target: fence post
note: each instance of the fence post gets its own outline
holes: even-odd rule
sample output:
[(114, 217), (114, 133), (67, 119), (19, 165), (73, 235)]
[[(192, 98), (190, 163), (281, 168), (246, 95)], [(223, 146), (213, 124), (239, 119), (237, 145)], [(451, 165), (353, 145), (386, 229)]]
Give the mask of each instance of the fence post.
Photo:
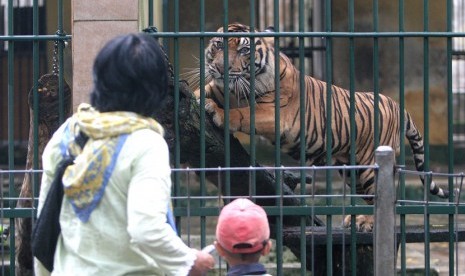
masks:
[(396, 252), (395, 237), (396, 233), (395, 224), (395, 195), (394, 172), (395, 157), (393, 149), (388, 146), (380, 146), (376, 149), (375, 156), (375, 161), (379, 167), (376, 184), (375, 196), (374, 215), (375, 224), (374, 231), (374, 253), (375, 275), (395, 275), (395, 264)]

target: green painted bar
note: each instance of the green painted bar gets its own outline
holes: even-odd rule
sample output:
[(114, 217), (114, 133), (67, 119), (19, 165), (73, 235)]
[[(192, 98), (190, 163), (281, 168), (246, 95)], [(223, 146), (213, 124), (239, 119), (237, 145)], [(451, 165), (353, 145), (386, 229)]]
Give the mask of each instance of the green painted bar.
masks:
[[(38, 88), (39, 70), (39, 41), (34, 41), (32, 45), (33, 55), (33, 94), (33, 111), (34, 116), (33, 125), (33, 169), (39, 169), (39, 159), (40, 159), (38, 146), (39, 142), (38, 134), (39, 116)], [(33, 35), (39, 35), (39, 21), (38, 4), (38, 0), (34, 0), (33, 11)], [(32, 196), (34, 195), (34, 191), (37, 191), (39, 186), (39, 174), (32, 174), (31, 180), (31, 184), (33, 188)]]
[[(426, 212), (430, 214), (437, 214), (435, 215), (442, 214), (450, 215), (457, 214), (465, 214), (465, 205), (457, 206), (452, 205), (448, 206), (443, 206), (431, 205), (431, 204), (426, 208)], [(411, 206), (397, 206), (396, 210), (397, 214), (406, 214), (404, 215), (419, 214), (417, 215), (423, 214), (425, 210), (424, 206), (420, 205), (415, 205)]]
[[(282, 211), (282, 200), (276, 200), (276, 205), (280, 207), (280, 211), (275, 228), (277, 233), (276, 237), (277, 267), (277, 275), (282, 275), (283, 271), (282, 267), (283, 261), (283, 249), (282, 224), (283, 220)], [(275, 105), (275, 166), (278, 167), (281, 165), (281, 152), (280, 147), (281, 143), (280, 130), (280, 105)], [(280, 76), (280, 55), (275, 54), (275, 77), (274, 81), (275, 87), (275, 102), (280, 102), (280, 79), (276, 76)], [(280, 16), (279, 2), (278, 0), (274, 0), (273, 5), (273, 25), (276, 33), (280, 33), (280, 22), (279, 20)], [(275, 175), (276, 183), (275, 185), (276, 195), (282, 195), (282, 189), (281, 184), (282, 180), (281, 175), (281, 171), (275, 169)], [(274, 43), (274, 52), (279, 54), (280, 48), (280, 41), (275, 36)]]
[(153, 0), (148, 0), (148, 24), (149, 26), (153, 26), (154, 22), (154, 15), (153, 13), (154, 9)]
[[(168, 32), (169, 26), (169, 16), (167, 16), (169, 13), (169, 1), (171, 0), (163, 0), (162, 5), (163, 14), (162, 23), (163, 33)], [(164, 49), (169, 49), (169, 43), (168, 39), (164, 39), (163, 42), (163, 46), (166, 48)]]
[[(424, 222), (423, 220), (424, 227), (423, 225), (425, 239), (424, 246), (424, 255), (425, 253), (424, 262), (424, 266), (426, 269), (425, 271), (426, 275), (430, 275), (430, 215), (427, 210), (428, 210), (429, 202), (429, 192), (425, 185), (424, 192), (424, 199), (425, 203), (423, 206), (424, 211), (423, 212)], [(430, 183), (431, 179), (431, 177), (428, 173), (425, 177), (425, 183)]]
[[(179, 137), (179, 119), (178, 121), (179, 113), (179, 100), (180, 94), (179, 79), (179, 36), (173, 38), (173, 49), (174, 55), (173, 59), (174, 73), (174, 129), (175, 137)], [(179, 169), (180, 165), (180, 143), (179, 139), (175, 139), (174, 146), (174, 167)], [(179, 32), (179, 0), (174, 0), (174, 32), (177, 33)], [(174, 173), (173, 176), (174, 191), (174, 195), (180, 195), (181, 181), (179, 173)], [(181, 233), (180, 224), (180, 217), (176, 222), (178, 233)], [(179, 201), (175, 201), (174, 205), (177, 206), (182, 203)]]
[[(8, 141), (14, 141), (14, 71), (14, 41), (9, 40), (8, 43)], [(8, 170), (15, 170), (14, 159), (14, 147), (13, 143), (8, 142)], [(8, 9), (8, 33), (13, 35), (13, 1), (9, 0)], [(16, 194), (14, 188), (14, 179), (12, 174), (9, 174), (9, 195), (11, 196)], [(16, 200), (10, 200), (8, 206), (16, 206)]]
[[(344, 37), (348, 38), (352, 37), (357, 38), (389, 38), (410, 37), (414, 38), (435, 37), (445, 38), (450, 37), (465, 37), (465, 32), (353, 32), (355, 33), (347, 32), (294, 32), (284, 32), (274, 33), (273, 36), (278, 38), (285, 37), (308, 37), (339, 38)], [(207, 32), (203, 33), (195, 32), (165, 32), (156, 35), (160, 37), (197, 37), (232, 37), (237, 36), (237, 34), (231, 33), (227, 33)], [(244, 37), (270, 37), (269, 33), (263, 32), (254, 34), (248, 33), (240, 34)], [(26, 36), (14, 36), (18, 40), (31, 40)], [(10, 40), (4, 36), (0, 36), (0, 41), (5, 40)], [(40, 37), (36, 39), (44, 39)]]
[[(200, 114), (200, 167), (205, 167), (206, 158), (205, 147), (205, 109), (201, 107)], [(200, 219), (201, 241), (201, 247), (203, 248), (206, 244), (206, 217), (201, 215)], [(200, 32), (205, 32), (205, 0), (200, 0)], [(205, 64), (205, 38), (201, 37), (199, 40), (199, 58), (200, 64)], [(200, 66), (200, 74), (199, 87), (203, 96), (205, 93), (205, 66)], [(200, 174), (200, 192), (201, 196), (206, 196), (207, 192), (206, 187), (206, 178), (205, 173), (203, 170)], [(205, 106), (205, 98), (204, 95), (201, 99), (200, 106)], [(204, 207), (206, 203), (205, 199), (200, 201), (200, 206)]]
[[(15, 270), (16, 265), (15, 258), (15, 254), (10, 254), (10, 276), (14, 276), (16, 275)], [(10, 226), (10, 233), (12, 233), (16, 233), (15, 226), (15, 222), (14, 218), (10, 218), (9, 220)], [(15, 235), (12, 235), (10, 234), (9, 238), (9, 242), (10, 248), (15, 248)]]
[[(311, 207), (309, 212), (312, 218), (316, 216), (315, 211), (315, 183), (313, 180), (312, 184), (312, 188), (310, 204)], [(314, 251), (315, 251), (314, 242), (314, 237), (312, 234), (311, 239), (312, 250), (311, 257), (311, 266), (312, 268), (315, 267), (315, 255), (316, 255)], [(316, 171), (313, 171), (312, 174), (312, 179), (316, 179)], [(314, 220), (312, 220), (311, 225), (311, 226), (315, 226)]]
[[(332, 80), (332, 41), (332, 37), (326, 37), (326, 52), (325, 56), (327, 92), (326, 90), (326, 126), (332, 126), (332, 103), (331, 99), (332, 95), (332, 88), (331, 90)], [(328, 214), (326, 218), (327, 239), (326, 258), (327, 276), (332, 275), (333, 262), (332, 249), (332, 215)], [(332, 131), (331, 127), (326, 127), (326, 165), (331, 165), (332, 153)], [(325, 0), (325, 29), (328, 33), (332, 31), (331, 2), (330, 0)], [(332, 194), (331, 171), (326, 171), (326, 194)], [(326, 204), (328, 207), (332, 205), (332, 199), (327, 197)]]
[[(379, 52), (378, 37), (373, 37), (373, 81), (374, 103), (374, 144), (375, 146), (374, 151), (379, 145), (379, 134), (380, 130), (379, 121), (379, 95), (380, 91), (379, 86)], [(374, 32), (377, 33), (378, 31), (378, 0), (373, 0), (373, 20)]]
[[(320, 215), (339, 215), (343, 214), (343, 210), (347, 214), (362, 214), (373, 215), (373, 206), (360, 205), (358, 206), (329, 206), (331, 207), (323, 206), (312, 206), (309, 205), (305, 206), (263, 206), (269, 216), (283, 216), (293, 215), (300, 216), (308, 216), (309, 214)], [(203, 207), (194, 208), (188, 211), (186, 207), (174, 207), (174, 214), (177, 216), (186, 216), (189, 211), (190, 216), (198, 216), (202, 215), (209, 216), (218, 216), (218, 207)], [(429, 210), (434, 210), (431, 205)], [(415, 210), (421, 214), (423, 210), (422, 211)], [(462, 211), (465, 211), (465, 208), (462, 208)]]
[[(400, 117), (400, 126), (405, 125), (405, 90), (404, 88), (405, 84), (404, 69), (405, 71), (404, 60), (404, 46), (405, 46), (403, 37), (399, 37), (399, 95)], [(400, 217), (401, 241), (400, 248), (400, 252), (401, 274), (406, 276), (406, 218), (404, 214), (401, 214)], [(404, 0), (399, 0), (399, 32), (404, 32)], [(400, 199), (403, 200), (406, 198), (405, 187), (405, 174), (399, 174)], [(405, 147), (400, 147), (400, 151), (399, 162), (400, 165), (405, 165)], [(405, 129), (401, 126), (400, 133), (400, 141), (403, 141), (405, 134)]]
[[(9, 141), (14, 141), (14, 41), (9, 40), (8, 43), (8, 142), (8, 169), (13, 171), (15, 167), (14, 162), (14, 150), (13, 143)], [(10, 35), (14, 33), (13, 18), (13, 0), (8, 0), (8, 34)], [(13, 174), (9, 174), (9, 196), (12, 197), (16, 195), (14, 188), (14, 178)], [(10, 264), (13, 269), (10, 271), (10, 275), (15, 275), (15, 255), (10, 253)], [(14, 219), (10, 217), (10, 229), (11, 233), (15, 233)], [(15, 249), (15, 239), (14, 235), (10, 235), (10, 246)], [(16, 200), (10, 200), (8, 205), (10, 208), (16, 206)]]
[(63, 41), (67, 41), (71, 40), (72, 36), (70, 35), (56, 36), (58, 35), (6, 35), (0, 35), (0, 41), (14, 41), (12, 42), (19, 41), (51, 41), (56, 40)]
[[(351, 100), (349, 109), (350, 117), (350, 144), (352, 145), (350, 151), (350, 164), (355, 166), (356, 162), (356, 141), (357, 131), (355, 119), (355, 101)], [(355, 99), (355, 53), (354, 55), (355, 47), (355, 43), (354, 38), (349, 38), (349, 90), (351, 99)], [(352, 275), (357, 275), (357, 250), (356, 243), (357, 245), (356, 234), (356, 218), (354, 214), (351, 218), (351, 244), (350, 248), (351, 254), (351, 269)], [(349, 32), (355, 32), (354, 13), (355, 15), (354, 6), (354, 0), (349, 0)], [(350, 183), (356, 183), (356, 177), (355, 170), (351, 170), (350, 175)], [(351, 185), (350, 190), (350, 194), (356, 194), (356, 185)], [(351, 198), (350, 203), (352, 207), (356, 205), (355, 198)]]
[[(256, 101), (254, 100), (256, 96), (255, 93), (255, 83), (256, 77), (255, 72), (256, 68), (255, 63), (255, 55), (250, 55), (250, 97), (249, 95), (250, 103), (250, 138), (249, 143), (250, 165), (253, 166), (257, 163), (256, 156), (256, 142), (255, 127), (255, 123)], [(254, 0), (250, 0), (249, 4), (250, 8), (249, 14), (250, 22), (249, 27), (250, 25), (251, 32), (255, 33), (256, 26), (255, 22), (256, 10), (255, 11), (256, 1)], [(251, 170), (250, 175), (250, 181), (249, 185), (250, 189), (250, 195), (256, 195), (256, 172)], [(255, 38), (251, 36), (250, 43), (250, 53), (255, 53), (256, 49)]]
[[(230, 136), (229, 129), (230, 107), (230, 93), (229, 89), (223, 89), (224, 93), (224, 140), (225, 148), (224, 167), (230, 167)], [(223, 0), (223, 25), (224, 33), (228, 33), (229, 17), (228, 8), (229, 0)], [(227, 40), (223, 42), (224, 68), (229, 68), (229, 46)], [(230, 195), (231, 186), (230, 179), (230, 172), (226, 170), (225, 175), (225, 183), (224, 189), (225, 195)], [(224, 88), (229, 87), (229, 70), (224, 70)]]
[(26, 208), (5, 208), (1, 211), (3, 212), (3, 217), (6, 218), (14, 219), (17, 218), (31, 218), (31, 217), (36, 215), (36, 209)]
[[(58, 48), (58, 58), (57, 62), (59, 79), (59, 123), (61, 124), (65, 121), (64, 98), (64, 55), (64, 41), (55, 41), (56, 45)], [(63, 0), (59, 0), (58, 3), (58, 25), (57, 36), (64, 36), (65, 34), (63, 28)]]
[[(454, 173), (454, 147), (453, 134), (454, 130), (453, 121), (454, 108), (453, 108), (452, 73), (452, 38), (448, 37), (447, 40), (447, 102), (448, 133), (447, 137), (448, 141), (448, 173)], [(449, 238), (449, 275), (453, 276), (454, 272), (454, 264), (456, 265), (455, 269), (458, 273), (458, 268), (459, 262), (454, 259), (455, 238), (454, 235), (450, 235)], [(447, 0), (446, 29), (447, 33), (452, 31), (452, 19), (453, 15), (452, 8), (452, 0)], [(448, 220), (449, 233), (454, 233), (456, 224), (455, 217), (458, 214), (450, 214)], [(448, 177), (448, 190), (453, 192), (454, 185), (453, 187), (454, 181), (453, 177)], [(455, 202), (454, 193), (450, 193), (453, 195), (449, 198), (449, 202)], [(456, 251), (458, 257), (458, 248), (457, 246)]]
[[(281, 206), (283, 207), (275, 206), (263, 206), (269, 215), (275, 216), (284, 215), (295, 215), (299, 216), (312, 214), (317, 216), (324, 215), (342, 215), (344, 213), (349, 215), (356, 214), (360, 214), (373, 215), (373, 206), (362, 205), (354, 206), (314, 206), (308, 205), (306, 206)], [(432, 215), (447, 214), (458, 214), (462, 215), (465, 214), (465, 206), (443, 206), (429, 205), (425, 211)], [(425, 209), (423, 205), (402, 206), (396, 205), (396, 214), (421, 215), (424, 213)], [(214, 216), (218, 215), (218, 207), (204, 207), (202, 208), (195, 208), (190, 211), (191, 216), (205, 215), (206, 216)], [(177, 207), (173, 209), (176, 216), (187, 216), (187, 209), (184, 207)]]
[[(307, 96), (305, 88), (305, 63), (304, 48), (305, 46), (303, 38), (299, 37), (299, 69), (300, 73), (299, 77), (300, 105), (300, 129), (301, 129), (299, 138), (300, 140), (300, 166), (306, 166), (306, 146), (307, 148), (305, 131), (306, 127), (306, 114)], [(306, 276), (307, 258), (307, 250), (306, 235), (302, 234), (300, 238), (300, 250), (301, 254), (300, 258), (301, 264), (301, 276)], [(305, 24), (304, 19), (304, 5), (303, 0), (299, 0), (298, 6), (299, 22), (298, 31), (303, 33)], [(306, 224), (306, 218), (302, 215), (300, 223), (300, 232), (305, 234)], [(300, 183), (306, 183), (305, 174), (305, 170), (300, 170)], [(306, 185), (300, 185), (300, 195), (306, 195)], [(300, 202), (301, 206), (306, 204), (305, 199), (301, 198)]]
[[(429, 37), (423, 38), (424, 46), (423, 75), (424, 73), (424, 103), (424, 131), (423, 135), (424, 145), (424, 171), (429, 171), (429, 160), (430, 156), (429, 147), (429, 82)], [(426, 270), (425, 269), (426, 276), (430, 276), (430, 255), (429, 232), (430, 217), (426, 210), (428, 203), (429, 194), (428, 189), (425, 189), (425, 197), (426, 205), (425, 203), (424, 223), (425, 239), (424, 248), (425, 254), (424, 263)], [(429, 28), (429, 0), (423, 0), (423, 23), (424, 31), (427, 32)], [(425, 178), (425, 183), (430, 183), (431, 179), (428, 174)]]

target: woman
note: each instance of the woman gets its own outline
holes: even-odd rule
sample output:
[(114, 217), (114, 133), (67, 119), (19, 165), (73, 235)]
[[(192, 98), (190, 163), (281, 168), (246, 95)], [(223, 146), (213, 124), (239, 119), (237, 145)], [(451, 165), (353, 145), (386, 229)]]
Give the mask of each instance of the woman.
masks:
[[(52, 137), (43, 154), (43, 175), (38, 208), (39, 216), (58, 163), (68, 154), (76, 156), (75, 162), (67, 168), (63, 177), (64, 195), (60, 218), (61, 232), (55, 252), (53, 275), (202, 275), (215, 264), (212, 255), (187, 247), (177, 235), (173, 224), (170, 201), (171, 184), (168, 147), (163, 137), (163, 128), (154, 120), (150, 118), (162, 103), (167, 93), (167, 65), (158, 42), (151, 36), (144, 34), (130, 34), (115, 38), (106, 44), (96, 57), (93, 68), (94, 88), (91, 94), (91, 105), (82, 104), (75, 115), (68, 119)], [(89, 138), (82, 150), (74, 140), (80, 132)], [(36, 275), (48, 274), (39, 261), (35, 260)]]

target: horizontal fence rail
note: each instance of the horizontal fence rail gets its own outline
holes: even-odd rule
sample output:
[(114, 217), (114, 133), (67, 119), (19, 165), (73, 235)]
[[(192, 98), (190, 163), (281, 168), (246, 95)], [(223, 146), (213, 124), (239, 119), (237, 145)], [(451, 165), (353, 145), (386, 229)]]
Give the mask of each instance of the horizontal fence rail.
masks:
[(154, 35), (161, 38), (201, 38), (224, 37), (276, 37), (280, 38), (297, 37), (316, 37), (339, 38), (408, 38), (406, 37), (415, 38), (435, 37), (440, 38), (465, 37), (465, 32), (390, 32), (268, 32), (234, 33), (201, 32), (162, 32)]

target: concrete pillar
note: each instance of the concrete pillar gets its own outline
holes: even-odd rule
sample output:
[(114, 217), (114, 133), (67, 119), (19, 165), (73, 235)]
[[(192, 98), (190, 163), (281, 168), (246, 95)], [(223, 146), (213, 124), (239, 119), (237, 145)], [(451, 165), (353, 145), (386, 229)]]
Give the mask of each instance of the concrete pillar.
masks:
[(130, 33), (138, 31), (138, 5), (139, 1), (129, 0), (121, 0), (117, 1), (109, 0), (72, 0), (72, 41), (73, 93), (73, 105), (74, 111), (81, 102), (89, 102), (89, 95), (92, 88), (92, 67), (94, 58), (98, 52), (108, 40), (120, 34)]
[(395, 158), (394, 151), (391, 147), (385, 146), (379, 146), (375, 153), (375, 161), (379, 166), (376, 184), (374, 211), (375, 226), (374, 227), (374, 251), (375, 271), (374, 275), (396, 275), (395, 271), (396, 265), (395, 260), (397, 251), (395, 241), (396, 231), (395, 224), (395, 208), (396, 196), (394, 178), (394, 172)]

